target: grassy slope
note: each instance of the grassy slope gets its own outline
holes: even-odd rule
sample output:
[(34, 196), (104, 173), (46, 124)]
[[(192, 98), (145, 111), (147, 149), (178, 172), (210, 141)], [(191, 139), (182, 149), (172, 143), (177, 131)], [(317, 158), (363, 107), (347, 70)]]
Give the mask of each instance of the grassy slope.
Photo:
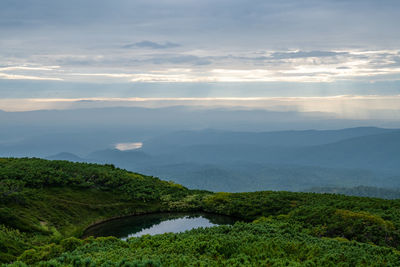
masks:
[[(112, 266), (132, 266), (181, 265), (296, 265), (301, 264), (343, 266), (366, 265), (400, 265), (400, 234), (400, 201), (322, 194), (278, 192), (260, 192), (235, 194), (192, 191), (175, 184), (117, 169), (110, 165), (98, 165), (34, 159), (0, 159), (0, 261), (9, 262), (18, 258), (25, 263), (54, 266), (61, 265), (81, 265), (85, 266), (105, 264)], [(201, 229), (179, 234), (168, 234), (151, 237), (134, 238), (125, 243), (112, 237), (82, 240), (68, 237), (79, 237), (85, 227), (97, 221), (117, 216), (157, 211), (162, 210), (200, 210), (236, 216), (248, 220), (257, 220), (253, 223), (243, 223), (230, 227), (224, 226), (207, 229)]]
[(9, 228), (18, 229), (25, 234), (25, 238), (9, 242), (12, 237), (4, 234), (0, 239), (2, 249), (0, 253), (0, 260), (7, 261), (22, 253), (25, 249), (29, 248), (33, 245), (42, 245), (51, 242), (57, 242), (65, 237), (72, 236), (79, 236), (87, 226), (95, 222), (112, 217), (127, 214), (143, 213), (158, 210), (160, 206), (156, 203), (145, 203), (132, 201), (128, 203), (122, 202), (111, 193), (78, 188), (54, 188), (33, 190), (34, 196), (22, 205), (15, 203), (10, 203), (6, 206), (1, 208), (2, 223), (6, 224)]
[[(192, 192), (181, 186), (154, 178), (132, 173), (115, 168), (111, 165), (102, 165), (78, 163), (71, 163), (63, 161), (49, 161), (38, 159), (0, 159), (0, 223), (6, 227), (0, 234), (0, 261), (6, 262), (11, 260), (22, 253), (25, 249), (35, 245), (43, 245), (53, 241), (58, 242), (65, 237), (74, 236), (79, 236), (88, 225), (108, 218), (134, 214), (138, 214), (165, 210), (169, 207), (162, 201), (161, 197), (172, 201), (183, 198)], [(13, 238), (19, 235), (12, 230), (18, 230), (22, 232), (21, 238)]]

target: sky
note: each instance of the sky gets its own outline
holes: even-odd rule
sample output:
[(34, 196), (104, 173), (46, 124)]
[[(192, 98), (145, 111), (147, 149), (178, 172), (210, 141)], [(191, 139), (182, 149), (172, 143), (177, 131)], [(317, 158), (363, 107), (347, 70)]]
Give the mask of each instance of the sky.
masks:
[(75, 0), (65, 1), (43, 0), (1, 0), (0, 5), (0, 110), (26, 110), (46, 108), (72, 108), (72, 104), (95, 101), (99, 105), (136, 105), (146, 103), (150, 106), (162, 103), (166, 105), (214, 103), (218, 104), (301, 110), (325, 111), (350, 114), (378, 110), (397, 120), (400, 109), (400, 47), (400, 0), (286, 0), (278, 1), (256, 0), (157, 0)]

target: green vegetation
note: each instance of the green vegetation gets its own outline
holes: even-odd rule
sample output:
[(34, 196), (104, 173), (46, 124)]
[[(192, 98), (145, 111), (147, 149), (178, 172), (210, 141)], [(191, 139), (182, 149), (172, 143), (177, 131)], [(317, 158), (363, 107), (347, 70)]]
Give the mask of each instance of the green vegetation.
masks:
[[(375, 197), (387, 199), (400, 199), (400, 189), (392, 189), (375, 187), (367, 186), (358, 186), (356, 187), (314, 187), (310, 189), (305, 191), (309, 192), (322, 193), (329, 193), (342, 194), (352, 196)], [(391, 179), (396, 179), (395, 177)]]
[[(327, 194), (279, 192), (227, 193), (215, 193), (188, 189), (176, 184), (122, 170), (110, 165), (102, 165), (33, 159), (8, 159), (0, 159), (0, 261), (15, 266), (35, 265), (44, 266), (183, 266), (191, 265), (198, 266), (234, 265), (262, 266), (400, 266), (400, 200), (388, 200)], [(178, 211), (204, 211), (233, 216), (244, 219), (233, 226), (222, 226), (204, 229), (197, 229), (183, 233), (132, 238), (125, 242), (112, 237), (79, 239), (85, 228), (96, 222), (114, 217), (169, 210)]]
[[(118, 169), (111, 165), (102, 165), (79, 163), (71, 163), (64, 161), (49, 161), (38, 159), (0, 159), (0, 224), (4, 226), (1, 235), (0, 246), (2, 247), (0, 258), (2, 262), (11, 260), (33, 245), (42, 245), (51, 242), (57, 242), (65, 237), (74, 236), (79, 237), (87, 226), (96, 222), (113, 217), (166, 210), (169, 207), (161, 202), (161, 198), (178, 203), (190, 194), (194, 194), (197, 191), (190, 191), (182, 186), (154, 178), (128, 172)], [(14, 233), (20, 231), (21, 235)]]

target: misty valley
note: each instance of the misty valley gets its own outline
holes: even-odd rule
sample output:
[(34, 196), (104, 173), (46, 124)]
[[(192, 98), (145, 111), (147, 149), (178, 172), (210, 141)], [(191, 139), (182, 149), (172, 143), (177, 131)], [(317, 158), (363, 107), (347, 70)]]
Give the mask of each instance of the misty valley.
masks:
[[(400, 231), (400, 129), (395, 127), (357, 126), (361, 122), (337, 121), (335, 129), (323, 129), (323, 115), (313, 116), (283, 112), (247, 111), (232, 109), (190, 109), (186, 107), (148, 109), (129, 108), (76, 109), (55, 111), (0, 112), (0, 117), (7, 130), (0, 132), (0, 219), (0, 261), (15, 266), (142, 266), (148, 267), (176, 265), (180, 266), (317, 265), (399, 265)], [(294, 130), (292, 122), (301, 120), (302, 128)], [(207, 122), (204, 128), (198, 126), (201, 121)]]
[[(346, 193), (339, 188), (352, 188), (356, 195), (364, 194), (368, 190), (370, 196), (380, 196), (375, 191), (380, 190), (381, 198), (383, 190), (387, 190), (387, 197), (392, 198), (400, 187), (400, 158), (398, 154), (400, 135), (400, 130), (365, 127), (326, 131), (286, 131), (264, 132), (237, 132), (216, 130), (188, 131), (174, 132), (144, 140), (140, 148), (130, 150), (106, 149), (92, 152), (82, 156), (64, 152), (45, 157), (51, 159), (110, 164), (129, 170), (155, 176), (165, 180), (171, 180), (193, 189), (202, 189), (214, 191), (239, 192), (266, 190), (310, 191), (319, 192), (335, 188), (342, 193)], [(356, 193), (358, 187), (360, 192)]]

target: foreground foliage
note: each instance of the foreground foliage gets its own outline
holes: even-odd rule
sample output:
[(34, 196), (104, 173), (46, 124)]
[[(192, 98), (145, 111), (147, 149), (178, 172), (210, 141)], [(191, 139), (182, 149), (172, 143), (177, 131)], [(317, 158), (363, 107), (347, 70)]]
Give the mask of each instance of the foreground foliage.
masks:
[(170, 182), (162, 181), (156, 178), (133, 173), (116, 168), (112, 165), (103, 165), (80, 163), (72, 163), (64, 161), (50, 161), (39, 159), (0, 159), (0, 225), (4, 225), (0, 234), (0, 262), (7, 262), (12, 260), (26, 249), (34, 245), (42, 245), (51, 242), (59, 242), (63, 237), (74, 236), (80, 236), (85, 228), (92, 223), (113, 217), (159, 211), (167, 209), (167, 205), (162, 203), (160, 199), (165, 198), (175, 202), (197, 192), (189, 190), (179, 185)]
[(355, 266), (359, 265), (376, 266), (400, 266), (400, 254), (392, 249), (341, 240), (315, 238), (301, 232), (298, 227), (286, 224), (273, 224), (266, 222), (256, 223), (238, 223), (233, 226), (225, 226), (203, 229), (198, 229), (178, 234), (166, 234), (154, 236), (145, 236), (138, 238), (132, 238), (126, 242), (113, 238), (104, 238), (90, 239), (83, 241), (69, 240), (70, 247), (63, 244), (27, 251), (19, 258), (26, 263), (38, 263), (43, 266), (66, 266), (70, 265), (79, 266), (169, 266), (173, 265), (182, 266), (194, 265), (199, 266), (257, 266), (280, 265), (298, 266), (302, 265), (315, 266)]
[[(400, 201), (326, 194), (281, 192), (223, 193), (189, 190), (176, 184), (122, 170), (110, 165), (102, 165), (33, 159), (0, 159), (0, 261), (17, 266), (31, 265), (52, 266), (159, 266), (167, 265), (186, 266), (244, 265), (291, 266), (400, 266)], [(244, 221), (233, 226), (223, 226), (204, 229), (198, 229), (183, 233), (132, 238), (126, 242), (112, 237), (79, 239), (84, 229), (91, 224), (108, 218), (132, 214), (139, 214), (166, 210), (179, 211), (205, 211), (238, 217)]]

